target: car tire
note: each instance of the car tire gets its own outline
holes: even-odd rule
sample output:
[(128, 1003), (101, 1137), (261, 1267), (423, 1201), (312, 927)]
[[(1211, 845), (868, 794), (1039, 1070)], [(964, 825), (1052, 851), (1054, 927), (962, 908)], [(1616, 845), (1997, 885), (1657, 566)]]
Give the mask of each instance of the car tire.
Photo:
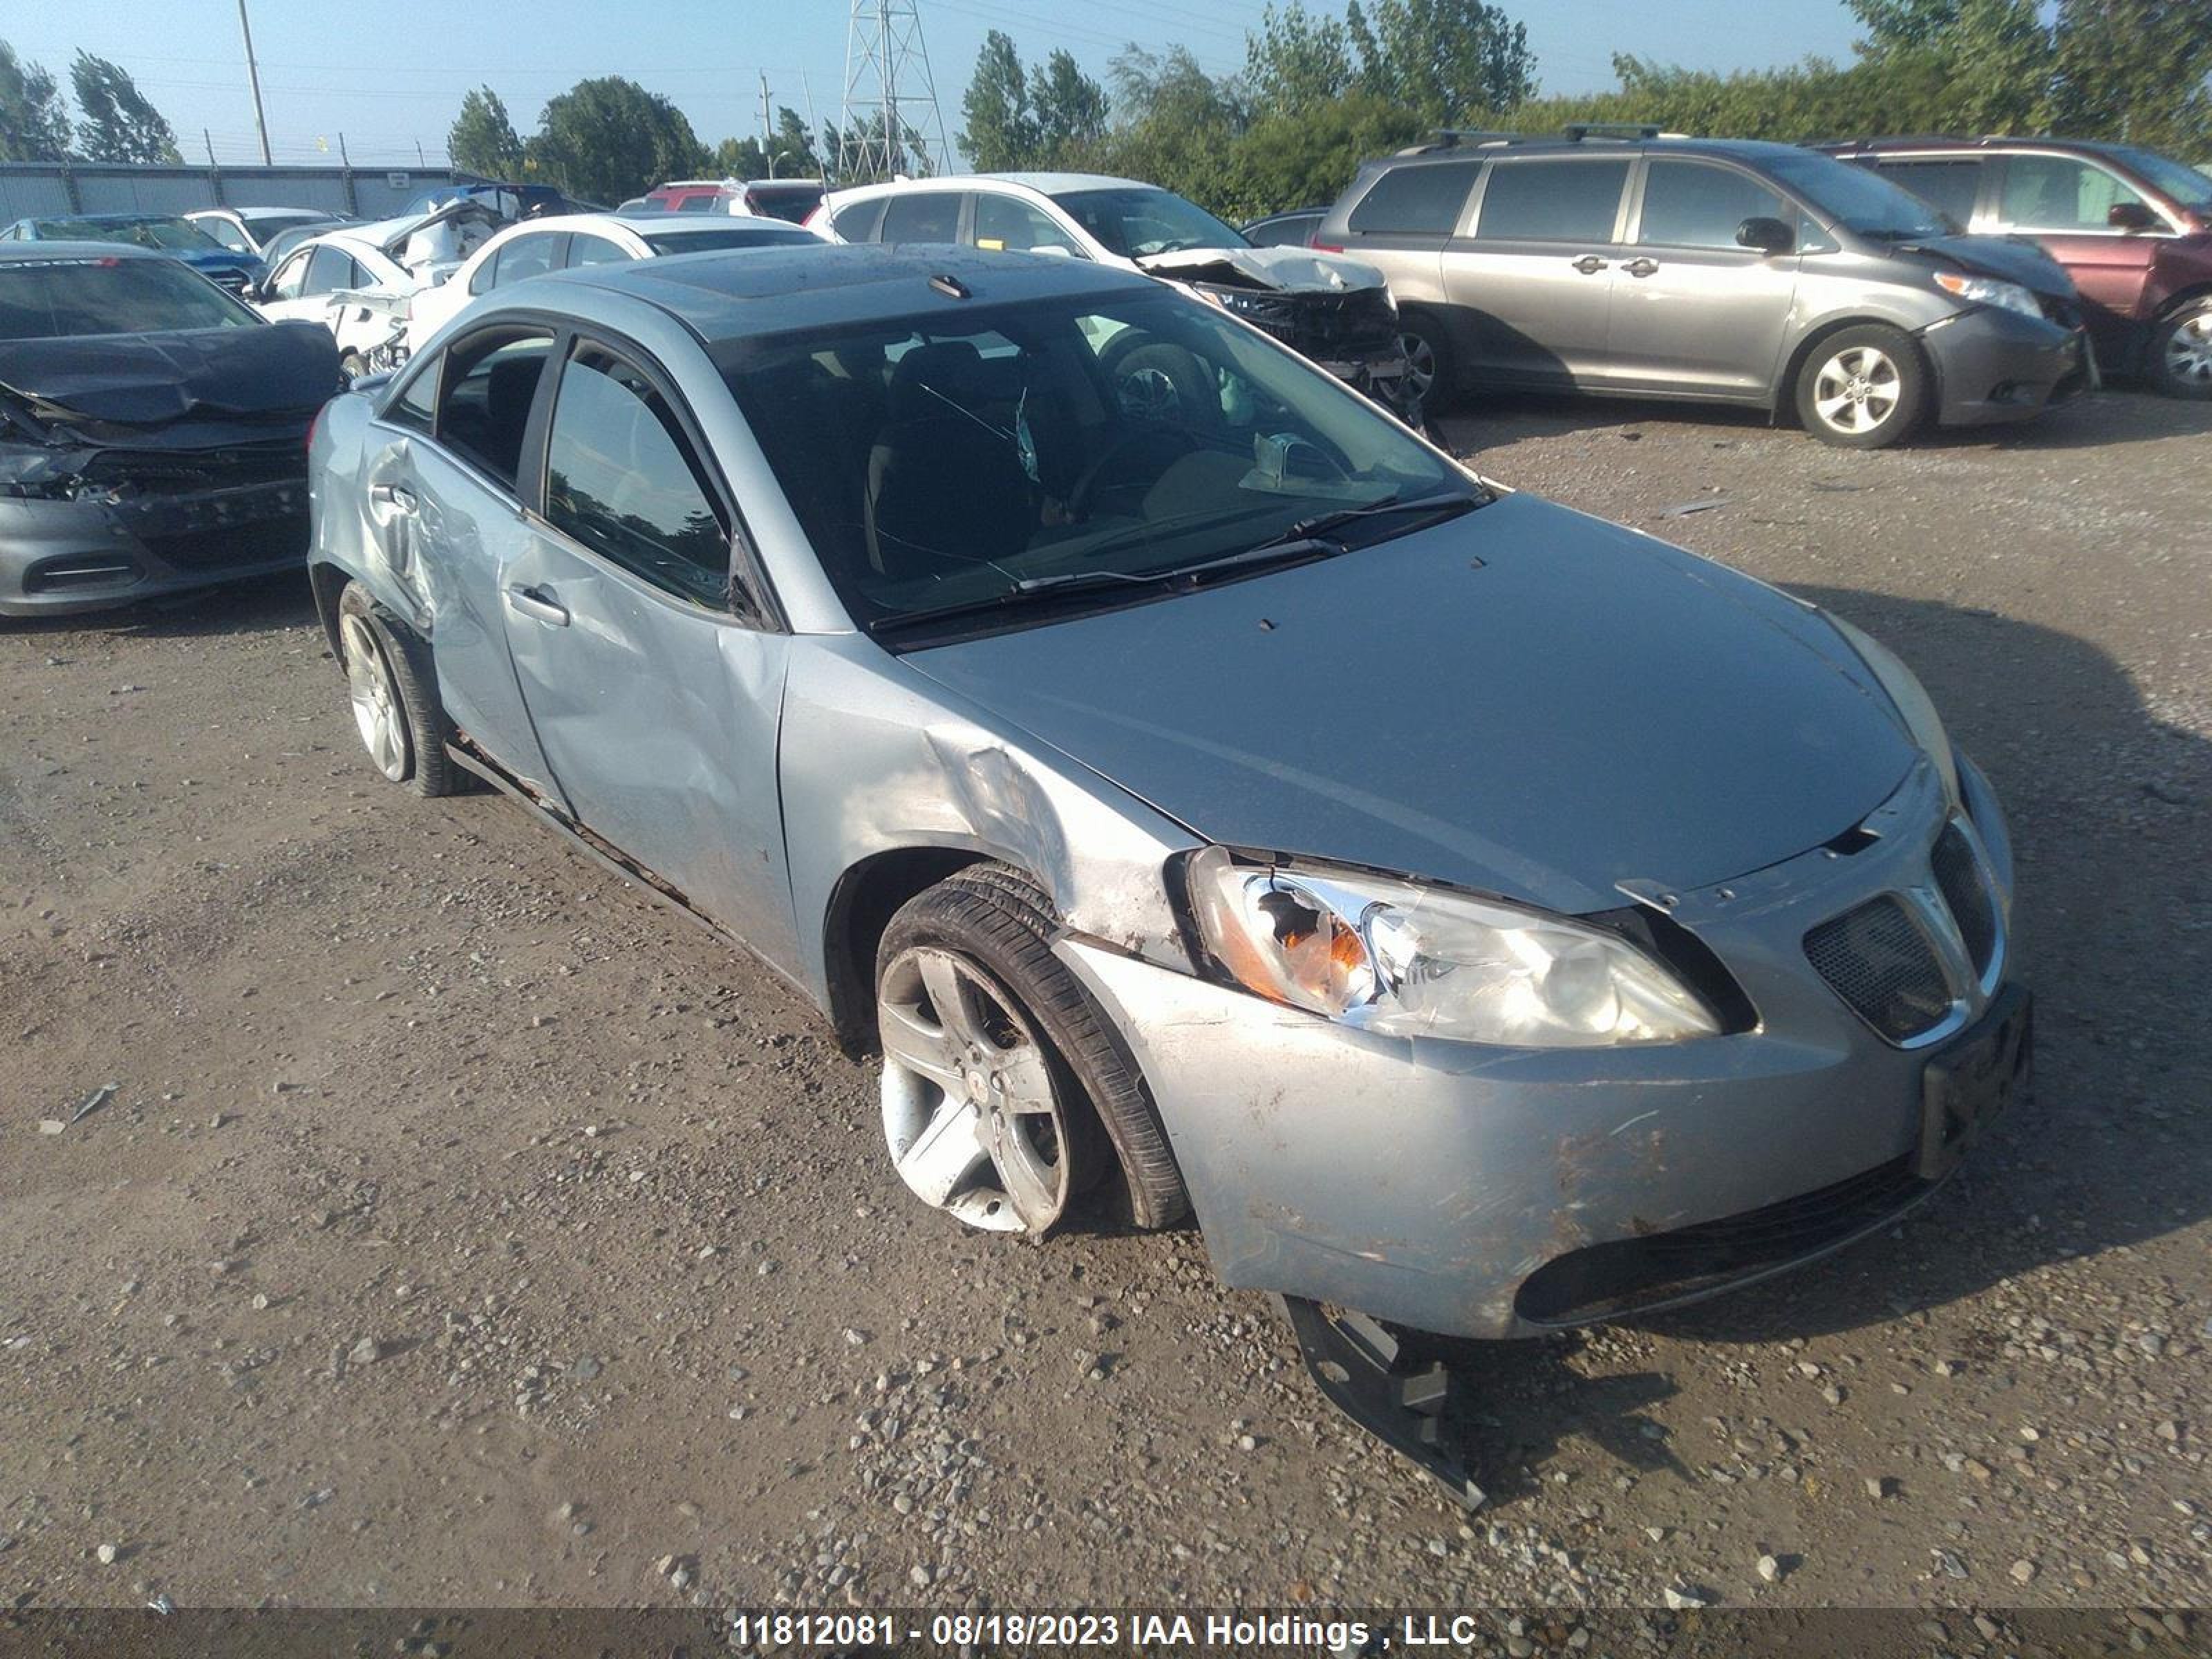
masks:
[(438, 697), (428, 651), (406, 626), (381, 608), (360, 582), (349, 582), (340, 597), (337, 627), (341, 664), (345, 669), (355, 723), (371, 761), (388, 781), (406, 785), (420, 796), (435, 798), (459, 793), (465, 775), (451, 759), (447, 746), (453, 731)]
[(1819, 341), (1800, 366), (1794, 393), (1797, 414), (1806, 430), (1822, 441), (1839, 447), (1863, 449), (1885, 448), (1910, 436), (1927, 414), (1930, 375), (1917, 345), (1909, 336), (1887, 325), (1870, 324), (1845, 327)]
[(1211, 430), (1222, 424), (1219, 390), (1209, 368), (1189, 349), (1134, 329), (1127, 331), (1108, 347), (1103, 366), (1120, 415), (1141, 423)]
[(1412, 310), (1401, 313), (1400, 335), (1407, 357), (1409, 389), (1418, 407), (1431, 416), (1455, 408), (1459, 399), (1456, 366), (1448, 334), (1438, 318), (1429, 313)]
[(2202, 296), (2180, 305), (2154, 325), (2149, 342), (2148, 362), (2155, 388), (2166, 395), (2191, 399), (2212, 399), (2212, 296)]
[[(896, 914), (879, 943), (875, 975), (878, 1036), (883, 1047), (884, 1128), (895, 1167), (917, 1195), (981, 1228), (1042, 1236), (1079, 1208), (1106, 1209), (1114, 1220), (1146, 1230), (1169, 1226), (1186, 1214), (1188, 1200), (1159, 1118), (1133, 1061), (1104, 1013), (1051, 949), (1062, 927), (1046, 895), (1027, 877), (1003, 864), (969, 866), (916, 896)], [(1051, 1088), (1051, 1126), (1064, 1175), (1049, 1206), (993, 1210), (994, 1197), (1012, 1204), (1015, 1186), (1000, 1159), (1005, 1123), (984, 1109), (973, 1137), (989, 1148), (973, 1185), (945, 1194), (909, 1170), (909, 1155), (938, 1127), (939, 1113), (963, 1109), (949, 1090), (927, 1075), (929, 1024), (951, 1036), (962, 1022), (937, 1012), (933, 999), (915, 1020), (914, 974), (944, 983), (948, 963), (961, 984), (956, 994), (982, 1015), (999, 1053), (1017, 1056), (1033, 1041)], [(994, 1097), (988, 1082), (968, 1097), (979, 1103)], [(1035, 1225), (1023, 1208), (1049, 1207)], [(987, 1050), (981, 1064), (988, 1071), (997, 1058)]]

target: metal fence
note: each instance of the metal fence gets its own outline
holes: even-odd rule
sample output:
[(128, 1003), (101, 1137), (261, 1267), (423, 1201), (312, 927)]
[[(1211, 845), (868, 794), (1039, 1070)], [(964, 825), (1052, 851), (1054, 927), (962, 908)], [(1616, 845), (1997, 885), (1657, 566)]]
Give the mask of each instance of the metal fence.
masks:
[(0, 227), (23, 217), (134, 211), (175, 214), (220, 205), (313, 208), (368, 220), (392, 216), (422, 191), (470, 175), (445, 167), (391, 170), (343, 166), (210, 167), (30, 162), (0, 164)]

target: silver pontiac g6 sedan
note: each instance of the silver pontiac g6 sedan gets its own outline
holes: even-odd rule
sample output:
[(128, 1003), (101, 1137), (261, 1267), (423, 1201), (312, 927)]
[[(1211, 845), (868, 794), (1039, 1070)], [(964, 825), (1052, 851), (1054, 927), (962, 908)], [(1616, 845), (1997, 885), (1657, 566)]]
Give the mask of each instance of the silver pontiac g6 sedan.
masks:
[(369, 756), (387, 778), (435, 795), (477, 774), (653, 888), (739, 938), (824, 1011), (854, 1053), (878, 1051), (889, 1165), (920, 1199), (975, 1227), (1040, 1235), (1086, 1207), (1156, 1228), (1192, 1210), (1228, 1283), (1279, 1293), (1329, 1396), (1447, 1478), (1425, 1335), (1512, 1336), (1686, 1300), (1810, 1259), (1883, 1225), (1929, 1194), (2026, 1076), (2029, 1014), (2008, 949), (2013, 858), (1999, 806), (1903, 664), (1844, 622), (1644, 535), (1488, 485), (1253, 327), (1144, 277), (1071, 262), (935, 248), (823, 247), (678, 257), (532, 278), (466, 310), (393, 380), (331, 403), (313, 436), (314, 583)]

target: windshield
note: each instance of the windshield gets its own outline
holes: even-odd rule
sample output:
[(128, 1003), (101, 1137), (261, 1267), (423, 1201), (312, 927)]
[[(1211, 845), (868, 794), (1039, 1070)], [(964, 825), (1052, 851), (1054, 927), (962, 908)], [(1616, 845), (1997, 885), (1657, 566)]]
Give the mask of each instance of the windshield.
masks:
[(108, 257), (0, 263), (0, 339), (13, 340), (179, 331), (257, 325), (262, 320), (252, 310), (189, 270), (172, 261)]
[(945, 306), (924, 316), (724, 343), (715, 359), (823, 567), (858, 623), (875, 633), (927, 634), (930, 617), (1002, 605), (984, 626), (1024, 626), (1067, 607), (1152, 597), (1177, 573), (1289, 538), (1318, 557), (1379, 540), (1486, 500), (1474, 483), (1364, 399), (1213, 309), (1171, 292), (988, 307)]
[(2106, 153), (2181, 205), (2199, 211), (2212, 208), (2212, 176), (2160, 153), (2132, 146), (2118, 145), (2108, 147)]
[(1802, 197), (1829, 222), (1864, 236), (1885, 240), (1958, 234), (1960, 228), (1929, 204), (1870, 171), (1812, 151), (1762, 157), (1759, 164), (1774, 178)]
[(820, 245), (821, 238), (797, 228), (781, 225), (739, 222), (726, 226), (700, 226), (695, 228), (671, 229), (641, 234), (656, 254), (669, 255), (749, 247), (802, 244)]
[(1181, 197), (1158, 188), (1133, 186), (1079, 191), (1054, 195), (1052, 199), (1110, 252), (1126, 258), (1199, 248), (1239, 247), (1248, 245), (1243, 234)]
[(48, 240), (84, 240), (123, 243), (169, 251), (193, 252), (222, 251), (222, 245), (196, 226), (180, 218), (153, 218), (118, 221), (91, 218), (58, 218), (38, 221), (38, 239)]

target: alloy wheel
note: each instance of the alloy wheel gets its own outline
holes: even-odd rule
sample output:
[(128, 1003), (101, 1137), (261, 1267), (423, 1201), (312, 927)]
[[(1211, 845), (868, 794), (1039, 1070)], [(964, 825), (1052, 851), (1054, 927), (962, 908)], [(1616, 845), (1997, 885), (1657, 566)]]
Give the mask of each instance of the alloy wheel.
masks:
[(1820, 417), (1836, 431), (1856, 435), (1868, 434), (1883, 424), (1895, 409), (1903, 392), (1902, 378), (1897, 365), (1887, 354), (1873, 346), (1854, 345), (1837, 353), (1821, 365), (1814, 381), (1814, 406)]
[(1160, 368), (1147, 367), (1136, 368), (1121, 377), (1116, 391), (1121, 412), (1127, 417), (1149, 423), (1166, 424), (1174, 422), (1182, 413), (1182, 397), (1171, 377)]
[(2212, 309), (2203, 309), (2181, 320), (2174, 326), (2167, 340), (2163, 365), (2166, 377), (2177, 384), (2192, 388), (2212, 385)]
[(365, 617), (349, 614), (341, 621), (340, 634), (350, 702), (357, 729), (374, 765), (391, 781), (403, 781), (407, 776), (411, 748), (398, 690), (382, 647)]
[(1407, 361), (1408, 368), (1406, 378), (1409, 392), (1416, 399), (1425, 400), (1436, 380), (1437, 363), (1434, 348), (1425, 337), (1417, 333), (1407, 332), (1401, 335), (1401, 347)]
[(969, 959), (949, 950), (917, 945), (896, 956), (883, 975), (877, 1012), (884, 1059), (882, 1095), (884, 1127), (894, 1167), (916, 1196), (981, 1230), (1042, 1234), (1060, 1217), (1070, 1198), (1069, 1143), (1058, 1091), (1042, 1046), (1013, 999)]

